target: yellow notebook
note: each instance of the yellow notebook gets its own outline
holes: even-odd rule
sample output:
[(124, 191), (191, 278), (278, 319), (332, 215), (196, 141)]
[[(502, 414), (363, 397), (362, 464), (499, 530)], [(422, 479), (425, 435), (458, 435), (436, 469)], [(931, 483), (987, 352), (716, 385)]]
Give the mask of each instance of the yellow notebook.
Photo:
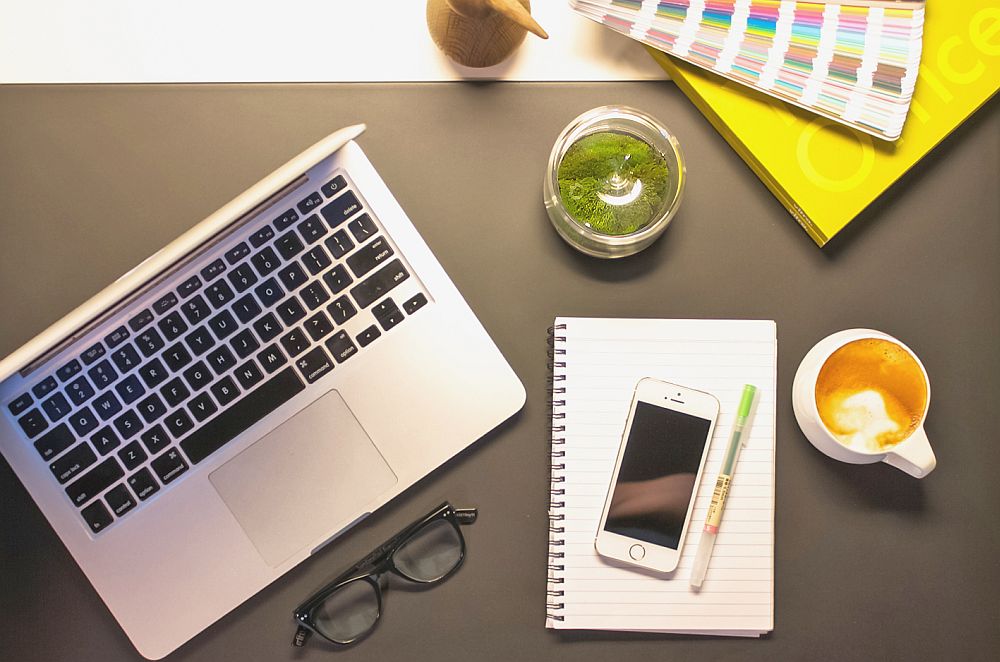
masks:
[(776, 99), (650, 48), (649, 52), (799, 222), (820, 247), (825, 244), (883, 192), (986, 101), (1000, 88), (1000, 5), (994, 0), (929, 1), (924, 29), (923, 56), (913, 101), (901, 138), (895, 142), (882, 141)]

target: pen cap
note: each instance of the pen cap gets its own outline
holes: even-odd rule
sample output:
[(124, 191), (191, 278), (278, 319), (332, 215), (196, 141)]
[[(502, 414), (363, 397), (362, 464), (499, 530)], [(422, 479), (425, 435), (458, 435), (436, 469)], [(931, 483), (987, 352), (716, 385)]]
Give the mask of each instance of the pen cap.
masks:
[(755, 386), (749, 384), (745, 384), (737, 413), (737, 419), (744, 420), (749, 416), (756, 396), (757, 390)]

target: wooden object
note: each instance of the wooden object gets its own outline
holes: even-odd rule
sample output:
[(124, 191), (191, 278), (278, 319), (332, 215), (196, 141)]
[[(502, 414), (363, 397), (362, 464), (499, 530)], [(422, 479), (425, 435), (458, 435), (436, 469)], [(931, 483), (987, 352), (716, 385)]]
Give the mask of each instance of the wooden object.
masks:
[(473, 67), (487, 67), (497, 64), (507, 58), (522, 42), (528, 30), (546, 40), (549, 36), (530, 15), (530, 0), (427, 0), (427, 21), (429, 30), (435, 43), (448, 57), (462, 65)]

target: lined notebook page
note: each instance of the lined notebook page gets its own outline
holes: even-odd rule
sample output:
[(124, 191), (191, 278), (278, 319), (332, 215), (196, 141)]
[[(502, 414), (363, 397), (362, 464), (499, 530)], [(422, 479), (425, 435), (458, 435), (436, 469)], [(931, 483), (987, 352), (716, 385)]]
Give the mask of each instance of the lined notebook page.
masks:
[[(633, 630), (744, 635), (756, 635), (773, 629), (774, 484), (776, 353), (776, 327), (773, 321), (715, 320), (665, 320), (557, 318), (554, 343), (553, 474), (547, 628)], [(634, 389), (642, 377), (653, 377), (711, 393), (719, 399), (721, 408), (678, 569), (667, 579), (603, 559), (595, 552), (594, 541)], [(689, 587), (689, 577), (715, 481), (719, 471), (743, 387), (747, 383), (757, 385), (760, 395), (750, 433), (738, 464), (717, 541), (702, 590), (696, 593)]]

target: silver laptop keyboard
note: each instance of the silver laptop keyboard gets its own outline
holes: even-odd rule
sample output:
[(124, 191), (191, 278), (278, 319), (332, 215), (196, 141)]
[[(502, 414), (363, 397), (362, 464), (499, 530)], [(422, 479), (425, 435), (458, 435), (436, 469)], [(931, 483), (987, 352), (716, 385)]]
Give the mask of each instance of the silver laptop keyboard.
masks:
[(288, 210), (260, 219), (228, 241), (223, 256), (183, 266), (186, 278), (168, 292), (159, 291), (121, 311), (118, 327), (49, 374), (42, 373), (29, 389), (6, 404), (8, 409), (95, 535), (152, 498), (239, 434), (378, 339), (428, 302), (421, 291), (398, 304), (390, 293), (411, 275), (382, 227), (340, 174)]

